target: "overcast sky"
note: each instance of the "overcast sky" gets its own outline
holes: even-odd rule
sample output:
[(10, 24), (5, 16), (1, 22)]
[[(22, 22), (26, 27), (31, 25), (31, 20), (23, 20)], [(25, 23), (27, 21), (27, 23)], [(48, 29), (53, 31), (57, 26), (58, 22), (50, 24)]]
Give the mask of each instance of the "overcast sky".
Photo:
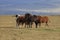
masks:
[(9, 12), (13, 11), (12, 12), (18, 11), (16, 12), (20, 11), (33, 12), (37, 12), (38, 13), (42, 12), (49, 13), (60, 13), (60, 0), (0, 0), (0, 13), (4, 13), (2, 14)]

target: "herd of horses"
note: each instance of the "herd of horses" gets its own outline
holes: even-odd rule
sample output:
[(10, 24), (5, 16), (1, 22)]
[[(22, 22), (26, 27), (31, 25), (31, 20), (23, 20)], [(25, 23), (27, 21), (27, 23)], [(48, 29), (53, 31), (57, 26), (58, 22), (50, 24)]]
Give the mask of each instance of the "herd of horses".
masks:
[(48, 25), (49, 18), (47, 16), (43, 16), (33, 15), (29, 13), (24, 14), (22, 17), (22, 15), (18, 16), (20, 15), (15, 15), (16, 19), (16, 27), (19, 27), (20, 23), (22, 26), (25, 24), (25, 28), (28, 27), (28, 28), (32, 28), (33, 23), (34, 23), (36, 28), (42, 24), (40, 23), (45, 23), (47, 27)]

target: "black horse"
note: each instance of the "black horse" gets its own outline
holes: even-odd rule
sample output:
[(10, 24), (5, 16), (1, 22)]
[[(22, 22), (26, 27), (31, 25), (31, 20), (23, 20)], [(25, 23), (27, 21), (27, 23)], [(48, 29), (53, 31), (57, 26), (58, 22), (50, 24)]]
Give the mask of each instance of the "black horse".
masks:
[[(25, 16), (25, 24), (28, 25), (29, 28), (32, 28), (33, 21), (33, 17), (30, 13), (26, 13)], [(26, 26), (25, 25), (25, 27), (26, 27)]]

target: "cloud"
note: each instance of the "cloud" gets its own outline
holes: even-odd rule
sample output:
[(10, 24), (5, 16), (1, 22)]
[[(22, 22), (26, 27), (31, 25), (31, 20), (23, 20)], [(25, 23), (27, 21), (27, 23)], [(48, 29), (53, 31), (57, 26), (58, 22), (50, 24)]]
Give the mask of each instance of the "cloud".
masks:
[(28, 9), (17, 9), (17, 11), (21, 11), (30, 12), (34, 12), (41, 13), (39, 12), (48, 13), (60, 13), (60, 8), (53, 8), (49, 9), (40, 9), (36, 10)]
[(24, 8), (26, 9), (22, 8), (23, 9), (19, 8), (5, 8), (4, 10), (4, 8), (0, 10), (2, 12), (14, 11), (20, 12), (18, 11), (27, 12), (34, 12), (41, 13), (39, 12), (46, 13), (60, 13), (60, 7), (57, 8), (51, 8), (39, 9), (28, 9)]

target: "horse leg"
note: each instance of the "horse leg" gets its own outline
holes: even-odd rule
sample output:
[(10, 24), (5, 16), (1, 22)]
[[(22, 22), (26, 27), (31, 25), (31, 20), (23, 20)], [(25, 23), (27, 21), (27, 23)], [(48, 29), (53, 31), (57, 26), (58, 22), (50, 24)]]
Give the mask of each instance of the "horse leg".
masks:
[(28, 21), (28, 26), (26, 27), (30, 28), (31, 27), (31, 23), (29, 22)]
[(22, 21), (22, 28), (24, 24)]
[(37, 25), (36, 23), (36, 27), (37, 29)]
[(26, 22), (25, 24), (25, 29), (26, 27)]
[(30, 28), (32, 28), (32, 23), (30, 23)]
[(26, 28), (29, 28), (29, 24), (27, 22), (26, 24)]
[(36, 29), (38, 24), (38, 23), (34, 23), (36, 24)]
[(31, 27), (29, 23), (29, 29)]
[(41, 25), (41, 23), (39, 23), (39, 28)]
[(32, 22), (31, 24), (31, 29), (32, 27)]
[(16, 28), (19, 28), (19, 23), (16, 23)]
[(46, 26), (48, 26), (48, 22), (46, 22)]
[(16, 28), (19, 28), (19, 25), (20, 23), (18, 19), (16, 19)]

